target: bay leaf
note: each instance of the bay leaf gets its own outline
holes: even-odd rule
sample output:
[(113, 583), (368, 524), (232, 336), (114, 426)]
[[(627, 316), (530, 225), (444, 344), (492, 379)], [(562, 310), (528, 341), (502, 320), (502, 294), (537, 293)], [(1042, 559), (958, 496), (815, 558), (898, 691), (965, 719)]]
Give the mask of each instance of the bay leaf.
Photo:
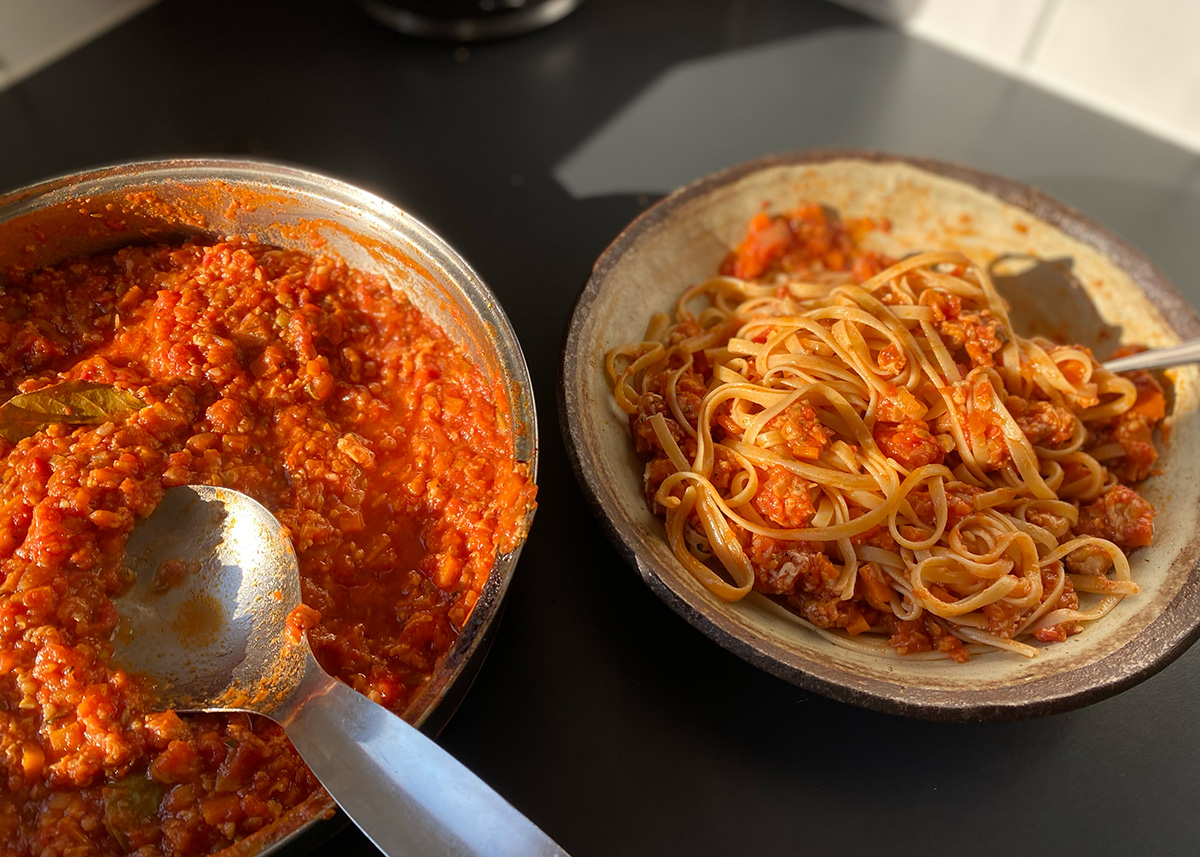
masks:
[(125, 854), (131, 851), (128, 833), (131, 829), (156, 824), (165, 790), (160, 784), (141, 776), (130, 775), (102, 788), (105, 826)]
[(83, 425), (99, 425), (144, 408), (146, 403), (133, 393), (108, 385), (85, 381), (71, 380), (27, 393), (19, 394), (0, 406), (0, 436), (14, 443), (54, 424)]

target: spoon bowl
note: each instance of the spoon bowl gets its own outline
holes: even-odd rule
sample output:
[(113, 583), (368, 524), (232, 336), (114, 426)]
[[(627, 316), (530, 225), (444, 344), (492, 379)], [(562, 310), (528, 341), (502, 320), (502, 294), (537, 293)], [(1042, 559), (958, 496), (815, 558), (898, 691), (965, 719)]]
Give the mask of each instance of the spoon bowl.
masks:
[(239, 711), (266, 715), (281, 725), (301, 757), (346, 813), (381, 850), (397, 857), (565, 857), (565, 851), (479, 779), (412, 726), (324, 672), (312, 654), (300, 624), (290, 618), (301, 602), (298, 563), (286, 532), (266, 508), (241, 492), (213, 486), (183, 486), (169, 489), (157, 509), (134, 529), (126, 548), (126, 560), (135, 577), (129, 591), (115, 602), (121, 620), (114, 638), (114, 659), (150, 681), (160, 708), (181, 711)]
[(115, 603), (121, 619), (114, 638), (116, 661), (131, 671), (153, 676), (157, 703), (161, 708), (182, 711), (252, 710), (268, 715), (293, 694), (303, 676), (307, 642), (287, 640), (287, 618), (301, 602), (299, 578), (293, 546), (267, 508), (242, 493), (209, 485), (170, 489), (152, 515), (135, 528), (126, 546), (126, 562), (136, 577), (133, 586)]

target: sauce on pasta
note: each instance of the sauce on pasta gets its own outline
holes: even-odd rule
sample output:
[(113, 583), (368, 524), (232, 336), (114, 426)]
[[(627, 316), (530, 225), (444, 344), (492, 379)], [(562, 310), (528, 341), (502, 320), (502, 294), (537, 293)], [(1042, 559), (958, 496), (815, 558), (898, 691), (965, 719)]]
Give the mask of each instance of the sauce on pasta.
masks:
[(680, 563), (716, 596), (733, 602), (755, 592), (781, 612), (841, 645), (894, 654), (967, 660), (972, 653), (996, 648), (1034, 657), (1038, 644), (1063, 641), (1137, 591), (1126, 554), (1152, 541), (1154, 509), (1132, 486), (1148, 476), (1157, 457), (1152, 434), (1167, 410), (1162, 387), (1146, 371), (1117, 376), (1100, 366), (1087, 348), (1017, 335), (987, 271), (956, 252), (926, 252), (897, 261), (860, 249), (859, 237), (887, 222), (837, 221), (815, 204), (781, 215), (759, 214), (715, 277), (685, 289), (671, 315), (654, 315), (643, 340), (618, 347), (605, 357), (616, 403), (628, 414), (635, 448), (645, 458), (645, 492)]

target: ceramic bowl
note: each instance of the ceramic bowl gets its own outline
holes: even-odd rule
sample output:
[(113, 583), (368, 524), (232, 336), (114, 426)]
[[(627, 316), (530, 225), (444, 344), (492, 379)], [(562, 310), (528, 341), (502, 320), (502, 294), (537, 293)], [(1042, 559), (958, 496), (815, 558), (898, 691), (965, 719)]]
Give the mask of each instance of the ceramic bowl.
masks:
[[(529, 373), (517, 338), (493, 294), (464, 260), (441, 238), (406, 211), (359, 189), (316, 173), (275, 164), (227, 159), (182, 159), (113, 166), (58, 178), (0, 196), (0, 260), (33, 268), (146, 241), (174, 241), (196, 236), (253, 236), (261, 242), (287, 248), (335, 253), (360, 270), (381, 274), (463, 347), (508, 406), (500, 410), (509, 423), (517, 459), (529, 463), (532, 478), (537, 476), (537, 427)], [(498, 558), (463, 629), (424, 689), (405, 710), (404, 718), (432, 735), (445, 723), (469, 686), (484, 657), (517, 562), (519, 548)], [(232, 846), (228, 853), (241, 857), (303, 853), (347, 822), (323, 790), (273, 824)]]
[(572, 315), (559, 381), (562, 424), (577, 477), (615, 546), (656, 594), (699, 630), (725, 648), (778, 677), (845, 702), (893, 713), (945, 720), (1000, 718), (1065, 710), (1115, 694), (1163, 668), (1200, 635), (1200, 419), (1200, 374), (1193, 366), (1170, 371), (1174, 405), (1163, 432), (1160, 468), (1140, 489), (1158, 510), (1154, 543), (1130, 556), (1140, 592), (1066, 642), (1043, 646), (1035, 659), (997, 652), (975, 656), (966, 664), (870, 655), (842, 648), (770, 610), (761, 595), (726, 604), (710, 594), (673, 558), (662, 525), (649, 511), (643, 494), (641, 463), (632, 448), (626, 416), (615, 407), (602, 367), (603, 354), (618, 344), (641, 339), (651, 312), (669, 311), (683, 287), (712, 274), (762, 206), (778, 212), (810, 200), (829, 205), (846, 217), (887, 217), (893, 226), (865, 237), (864, 245), (898, 256), (922, 249), (956, 249), (1006, 275), (1001, 281), (1020, 333), (1038, 333), (1091, 346), (1102, 360), (1123, 341), (1159, 346), (1200, 335), (1200, 317), (1147, 258), (1119, 237), (1031, 187), (953, 165), (866, 152), (824, 151), (783, 154), (740, 165), (700, 180), (666, 197), (633, 222), (600, 257)]

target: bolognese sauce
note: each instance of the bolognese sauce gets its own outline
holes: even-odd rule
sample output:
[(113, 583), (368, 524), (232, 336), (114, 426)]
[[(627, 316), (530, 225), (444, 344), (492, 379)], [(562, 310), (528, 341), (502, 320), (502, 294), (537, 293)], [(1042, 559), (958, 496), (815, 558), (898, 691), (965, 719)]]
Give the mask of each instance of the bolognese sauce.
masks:
[(1151, 475), (1158, 455), (1153, 434), (1168, 412), (1164, 389), (1148, 371), (1113, 375), (1086, 348), (1017, 336), (988, 272), (957, 252), (929, 252), (894, 261), (859, 244), (867, 232), (890, 230), (888, 220), (840, 219), (816, 203), (778, 214), (758, 213), (719, 267), (719, 275), (683, 289), (672, 313), (652, 316), (642, 340), (616, 346), (604, 359), (616, 403), (627, 414), (635, 450), (643, 457), (645, 494), (680, 564), (717, 597), (734, 602), (754, 591), (836, 644), (874, 653), (944, 657), (963, 662), (974, 652), (1001, 649), (1033, 658), (1037, 643), (1063, 642), (1137, 590), (1126, 554), (1151, 543), (1155, 510), (1134, 486)]
[(20, 855), (210, 854), (269, 826), (320, 789), (278, 727), (251, 715), (182, 715), (155, 711), (149, 688), (110, 662), (111, 636), (119, 620), (112, 602), (130, 583), (122, 551), (132, 526), (152, 511), (169, 486), (215, 483), (247, 493), (271, 509), (286, 528), (298, 553), (305, 610), (297, 622), (324, 668), (374, 700), (399, 713), (420, 692), (468, 617), (497, 555), (514, 549), (522, 536), (535, 491), (526, 467), (515, 460), (503, 396), (440, 330), (382, 278), (352, 269), (337, 258), (231, 240), (219, 243), (135, 247), (42, 270), (7, 269), (0, 292), (0, 401), (69, 381), (85, 381), (135, 393), (145, 406), (94, 426), (54, 424), (15, 442), (0, 438), (0, 744), (7, 787), (0, 799), (0, 851)]

